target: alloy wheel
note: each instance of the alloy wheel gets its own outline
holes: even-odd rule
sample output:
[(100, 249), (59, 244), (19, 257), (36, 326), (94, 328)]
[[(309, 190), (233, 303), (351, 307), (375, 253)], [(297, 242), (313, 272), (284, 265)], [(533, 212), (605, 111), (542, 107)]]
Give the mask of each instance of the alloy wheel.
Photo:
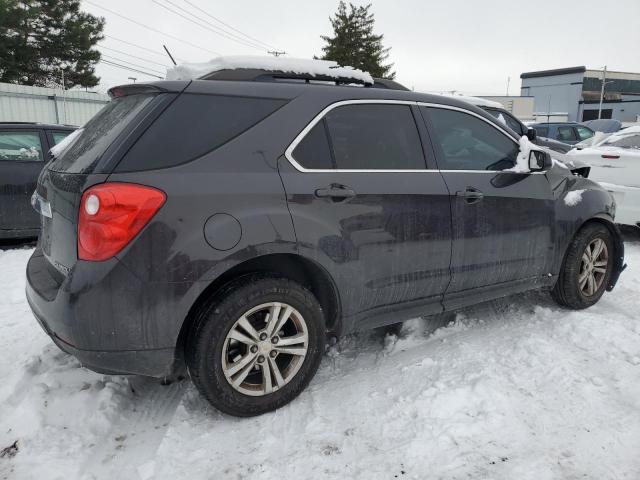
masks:
[(600, 288), (605, 278), (608, 266), (609, 258), (607, 246), (604, 240), (600, 238), (596, 238), (588, 244), (582, 256), (579, 276), (578, 277), (578, 282), (581, 293), (588, 297), (593, 296)]
[(278, 302), (269, 302), (255, 307), (243, 314), (234, 324), (225, 338), (222, 354), (222, 368), (226, 379), (235, 390), (250, 396), (264, 396), (280, 389), (292, 380), (302, 365), (307, 353), (309, 340), (306, 322), (300, 313), (289, 304)]

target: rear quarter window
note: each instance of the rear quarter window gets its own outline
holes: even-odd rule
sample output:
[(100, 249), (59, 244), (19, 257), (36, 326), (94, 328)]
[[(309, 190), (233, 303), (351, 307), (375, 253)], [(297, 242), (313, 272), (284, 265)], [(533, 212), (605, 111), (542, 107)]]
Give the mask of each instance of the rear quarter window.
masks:
[(247, 130), (284, 105), (288, 101), (279, 99), (193, 94), (181, 94), (145, 132), (116, 167), (117, 172), (146, 170), (172, 167), (195, 159), (221, 146)]
[(106, 150), (122, 132), (124, 132), (133, 119), (142, 112), (144, 108), (150, 104), (155, 95), (149, 94), (137, 94), (116, 98), (106, 105), (94, 116), (89, 120), (69, 145), (65, 146), (60, 152), (54, 153), (54, 160), (49, 164), (49, 168), (54, 171), (69, 173), (91, 173)]

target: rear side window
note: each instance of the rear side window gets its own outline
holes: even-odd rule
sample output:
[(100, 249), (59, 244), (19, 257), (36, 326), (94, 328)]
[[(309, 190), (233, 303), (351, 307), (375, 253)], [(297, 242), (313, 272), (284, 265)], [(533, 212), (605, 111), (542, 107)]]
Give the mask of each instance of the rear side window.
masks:
[(66, 147), (56, 155), (49, 166), (51, 170), (70, 173), (91, 173), (94, 169), (103, 154), (118, 136), (125, 130), (128, 125), (153, 99), (155, 95), (147, 94), (137, 94), (116, 98), (102, 108), (95, 116), (91, 118), (83, 128), (81, 133)]
[(165, 168), (185, 163), (201, 156), (219, 147), (258, 123), (286, 103), (286, 100), (276, 99), (192, 94), (181, 94), (147, 130), (129, 151), (118, 165), (115, 171), (132, 171)]
[(370, 169), (390, 170), (425, 169), (425, 162), (418, 131), (409, 105), (378, 104), (355, 104), (338, 107), (330, 111), (325, 117), (337, 169)]
[(431, 119), (435, 133), (436, 141), (439, 145), (442, 153), (439, 163), (439, 167), (444, 170), (503, 170), (514, 166), (519, 152), (519, 145), (512, 139), (487, 122), (469, 114), (458, 111), (440, 108), (422, 107)]
[(39, 132), (17, 131), (5, 131), (0, 133), (0, 161), (43, 161), (43, 155)]
[(332, 155), (328, 141), (326, 130), (325, 120), (323, 119), (312, 128), (293, 151), (293, 156), (297, 162), (301, 164), (304, 168), (311, 169), (330, 169), (334, 168), (334, 164), (332, 160)]
[(549, 132), (549, 131), (548, 127), (544, 127), (536, 126), (534, 128), (536, 132), (537, 136), (548, 138)]

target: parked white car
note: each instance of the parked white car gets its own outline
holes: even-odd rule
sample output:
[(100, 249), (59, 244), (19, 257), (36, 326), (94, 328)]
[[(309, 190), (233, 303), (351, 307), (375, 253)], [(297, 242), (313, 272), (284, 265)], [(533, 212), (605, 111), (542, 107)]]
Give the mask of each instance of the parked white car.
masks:
[(580, 160), (591, 166), (589, 178), (598, 182), (613, 194), (617, 205), (616, 222), (629, 225), (640, 226), (640, 126), (634, 126), (619, 131), (602, 140), (595, 145), (587, 148), (571, 150), (566, 157)]

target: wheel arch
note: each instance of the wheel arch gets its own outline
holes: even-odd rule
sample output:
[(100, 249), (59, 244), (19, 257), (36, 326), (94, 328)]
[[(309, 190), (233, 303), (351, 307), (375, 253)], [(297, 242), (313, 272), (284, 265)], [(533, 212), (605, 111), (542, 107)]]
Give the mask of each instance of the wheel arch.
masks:
[(341, 306), (339, 292), (331, 276), (323, 267), (313, 260), (298, 254), (286, 253), (274, 253), (259, 256), (243, 262), (227, 270), (210, 283), (198, 296), (186, 315), (179, 332), (176, 344), (176, 358), (182, 360), (184, 356), (184, 348), (190, 330), (196, 320), (198, 311), (213, 297), (229, 283), (241, 277), (258, 273), (268, 274), (289, 279), (297, 282), (309, 289), (316, 297), (322, 308), (325, 320), (325, 329), (328, 335), (338, 335), (341, 329)]

